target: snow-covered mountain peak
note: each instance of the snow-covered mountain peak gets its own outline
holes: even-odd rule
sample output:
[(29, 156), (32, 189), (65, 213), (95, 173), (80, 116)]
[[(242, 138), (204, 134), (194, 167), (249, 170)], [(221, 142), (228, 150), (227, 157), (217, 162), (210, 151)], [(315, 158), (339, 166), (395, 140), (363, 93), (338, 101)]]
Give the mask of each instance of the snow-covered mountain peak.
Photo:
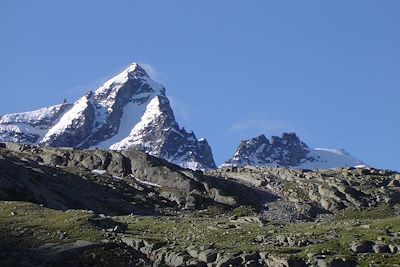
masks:
[(155, 81), (151, 79), (144, 69), (136, 63), (132, 63), (132, 64), (120, 73), (107, 81), (100, 87), (95, 91), (96, 98), (104, 99), (109, 98), (114, 99), (119, 91), (120, 90), (127, 87), (132, 88), (136, 86), (129, 86), (133, 84), (138, 84), (142, 85), (142, 92), (135, 92), (136, 94), (145, 93), (165, 94), (165, 89), (162, 85)]
[(5, 115), (0, 118), (0, 141), (8, 141), (39, 144), (44, 146), (85, 148), (138, 149), (177, 164), (183, 167), (207, 169), (216, 168), (211, 150), (206, 140), (197, 140), (195, 134), (181, 129), (176, 121), (164, 88), (161, 84), (151, 79), (144, 69), (135, 62), (120, 73), (107, 81), (95, 91), (91, 91), (72, 104), (66, 103), (32, 112)]
[(136, 63), (132, 63), (125, 69), (121, 72), (104, 83), (103, 87), (109, 87), (113, 84), (120, 84), (125, 83), (128, 79), (143, 78), (149, 78), (149, 77), (143, 68), (141, 67)]

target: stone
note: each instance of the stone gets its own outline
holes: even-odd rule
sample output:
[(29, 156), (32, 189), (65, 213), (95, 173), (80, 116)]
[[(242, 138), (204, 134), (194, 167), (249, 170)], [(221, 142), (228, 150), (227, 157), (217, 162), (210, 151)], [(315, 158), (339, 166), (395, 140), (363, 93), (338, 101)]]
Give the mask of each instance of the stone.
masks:
[(196, 259), (190, 259), (192, 260), (188, 260), (185, 265), (185, 266), (200, 267), (207, 267), (207, 263), (200, 261)]
[(356, 253), (369, 253), (373, 251), (372, 243), (370, 242), (363, 242), (361, 243), (356, 243), (351, 246), (351, 250)]
[(196, 201), (193, 195), (189, 194), (186, 197), (185, 203), (185, 207), (183, 208), (187, 209), (192, 210), (196, 208)]
[(269, 254), (268, 252), (259, 252), (259, 255), (262, 260), (265, 260)]
[(277, 234), (276, 239), (279, 243), (281, 245), (287, 245), (288, 241), (288, 238), (284, 235), (278, 235)]
[(333, 259), (330, 263), (329, 267), (353, 267), (354, 265), (355, 264), (351, 263), (345, 261), (341, 259)]
[(245, 267), (255, 267), (259, 266), (258, 261), (254, 260), (250, 260), (250, 261), (245, 262)]
[(302, 260), (297, 258), (287, 257), (282, 257), (271, 255), (265, 260), (265, 261), (268, 267), (305, 267), (307, 266), (305, 262)]
[(59, 238), (62, 240), (68, 239), (67, 233), (66, 232), (62, 232), (61, 234), (60, 232)]
[(242, 264), (243, 260), (239, 257), (234, 257), (224, 256), (218, 261), (216, 267), (222, 267), (237, 266), (241, 264)]
[(257, 261), (260, 257), (259, 253), (257, 252), (253, 252), (255, 253), (246, 253), (241, 255), (241, 259), (242, 258), (244, 262), (253, 261)]
[(390, 187), (400, 187), (400, 180), (393, 180), (387, 185)]
[(376, 244), (373, 248), (374, 252), (377, 253), (391, 253), (390, 249), (389, 248), (386, 244)]
[(208, 250), (201, 251), (198, 256), (199, 260), (203, 261), (207, 263), (215, 262), (217, 258), (218, 253), (215, 250), (211, 249), (206, 249)]
[(199, 256), (199, 251), (196, 249), (189, 249), (187, 250), (189, 254), (189, 255), (193, 257), (194, 258), (198, 258)]
[(258, 243), (263, 243), (265, 238), (265, 236), (263, 235), (257, 235), (255, 239), (253, 240)]
[(121, 240), (123, 242), (129, 246), (130, 246), (136, 249), (136, 250), (140, 250), (141, 248), (145, 247), (145, 244), (143, 240), (131, 238), (129, 237), (122, 237)]
[(389, 246), (388, 246), (391, 253), (394, 254), (398, 252), (398, 246), (394, 244), (389, 244)]

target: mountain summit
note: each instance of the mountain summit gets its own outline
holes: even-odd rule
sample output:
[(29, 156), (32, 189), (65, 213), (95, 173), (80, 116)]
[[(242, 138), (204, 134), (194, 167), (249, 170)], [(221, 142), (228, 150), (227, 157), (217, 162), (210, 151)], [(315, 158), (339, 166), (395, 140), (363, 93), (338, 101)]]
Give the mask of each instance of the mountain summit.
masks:
[(365, 164), (363, 162), (353, 157), (343, 149), (339, 149), (310, 148), (303, 142), (299, 138), (294, 132), (291, 133), (283, 133), (281, 137), (273, 136), (270, 142), (264, 135), (260, 135), (254, 138), (248, 140), (242, 141), (231, 159), (224, 162), (223, 166), (243, 166), (247, 165), (267, 167), (284, 167), (298, 169), (327, 169), (339, 167), (352, 167)]
[(87, 93), (73, 104), (66, 103), (29, 112), (10, 114), (0, 117), (0, 141), (7, 142), (14, 142), (56, 147), (93, 148), (110, 148), (115, 150), (130, 149), (138, 149), (154, 156), (160, 157), (184, 167), (195, 169), (207, 169), (216, 168), (210, 146), (205, 139), (198, 140), (193, 132), (188, 132), (183, 128), (181, 129), (176, 121), (168, 99), (163, 86), (150, 78), (144, 69), (134, 62), (122, 72), (109, 80), (96, 90)]

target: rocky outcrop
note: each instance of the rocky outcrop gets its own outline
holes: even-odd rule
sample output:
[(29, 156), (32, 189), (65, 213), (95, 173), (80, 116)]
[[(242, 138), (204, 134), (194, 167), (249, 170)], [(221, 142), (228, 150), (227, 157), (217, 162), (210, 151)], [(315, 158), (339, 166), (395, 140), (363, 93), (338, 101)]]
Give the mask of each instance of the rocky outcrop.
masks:
[(361, 209), (386, 204), (393, 204), (400, 203), (400, 191), (394, 186), (399, 180), (396, 172), (385, 170), (380, 170), (368, 167), (360, 168), (343, 168), (332, 170), (315, 171), (307, 170), (300, 170), (281, 168), (267, 168), (247, 166), (248, 167), (225, 167), (218, 170), (210, 171), (210, 175), (238, 180), (264, 190), (280, 198), (278, 200), (265, 203), (265, 215), (268, 219), (293, 221), (302, 220), (309, 220), (314, 218), (319, 215), (326, 213), (336, 213), (341, 210), (348, 209)]
[[(6, 143), (4, 148), (0, 148), (0, 199), (9, 200), (21, 200), (44, 204), (49, 207), (59, 209), (69, 209), (73, 208), (88, 209), (103, 213), (119, 214), (160, 212), (169, 208), (182, 209), (198, 209), (217, 204), (234, 207), (243, 204), (258, 207), (263, 199), (267, 197), (267, 193), (233, 181), (206, 176), (201, 173), (182, 168), (178, 166), (140, 151), (132, 150), (121, 151), (58, 149), (54, 148), (44, 148), (28, 145), (22, 145), (14, 143)], [(132, 201), (138, 197), (142, 198), (140, 202)]]
[(202, 247), (190, 246), (184, 251), (176, 252), (173, 245), (160, 242), (153, 243), (145, 240), (129, 238), (122, 238), (122, 242), (145, 254), (149, 258), (155, 259), (155, 264), (160, 265), (164, 264), (168, 266), (216, 266), (220, 267), (239, 266), (252, 266), (256, 267), (261, 266), (282, 267), (306, 267), (307, 265), (304, 260), (286, 255), (279, 255), (281, 256), (260, 252), (241, 252), (233, 254), (220, 252), (214, 246), (200, 246)]

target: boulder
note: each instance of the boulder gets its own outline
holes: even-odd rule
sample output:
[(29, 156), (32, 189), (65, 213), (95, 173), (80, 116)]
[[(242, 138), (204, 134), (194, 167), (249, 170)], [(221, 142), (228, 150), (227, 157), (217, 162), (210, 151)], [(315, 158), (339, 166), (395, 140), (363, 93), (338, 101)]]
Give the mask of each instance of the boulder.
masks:
[(400, 180), (392, 180), (388, 185), (388, 186), (393, 187), (400, 187)]
[(270, 255), (265, 261), (267, 266), (270, 267), (306, 267), (307, 265), (302, 259), (294, 258), (293, 258), (289, 256), (285, 257), (277, 256)]
[(242, 264), (243, 261), (242, 258), (233, 256), (224, 256), (218, 261), (216, 267), (222, 267), (237, 266), (241, 264)]
[(255, 261), (257, 261), (260, 257), (260, 256), (258, 252), (254, 252), (252, 253), (246, 253), (241, 255), (241, 259), (242, 258), (244, 262)]
[(394, 254), (398, 252), (398, 246), (394, 244), (389, 244), (389, 246), (388, 246), (390, 250), (391, 253)]
[(373, 251), (372, 242), (362, 242), (360, 243), (356, 243), (352, 245), (351, 246), (351, 250), (356, 253), (369, 253)]
[(318, 259), (317, 262), (317, 266), (320, 267), (353, 267), (354, 265), (354, 263), (347, 262), (341, 259), (331, 259), (333, 260), (325, 259)]
[(377, 245), (373, 246), (373, 249), (375, 253), (391, 253), (391, 251), (388, 245), (384, 244), (375, 244)]
[(198, 259), (207, 263), (215, 262), (217, 258), (217, 254), (218, 254), (215, 250), (211, 249), (206, 249), (208, 250), (201, 251), (199, 254)]

